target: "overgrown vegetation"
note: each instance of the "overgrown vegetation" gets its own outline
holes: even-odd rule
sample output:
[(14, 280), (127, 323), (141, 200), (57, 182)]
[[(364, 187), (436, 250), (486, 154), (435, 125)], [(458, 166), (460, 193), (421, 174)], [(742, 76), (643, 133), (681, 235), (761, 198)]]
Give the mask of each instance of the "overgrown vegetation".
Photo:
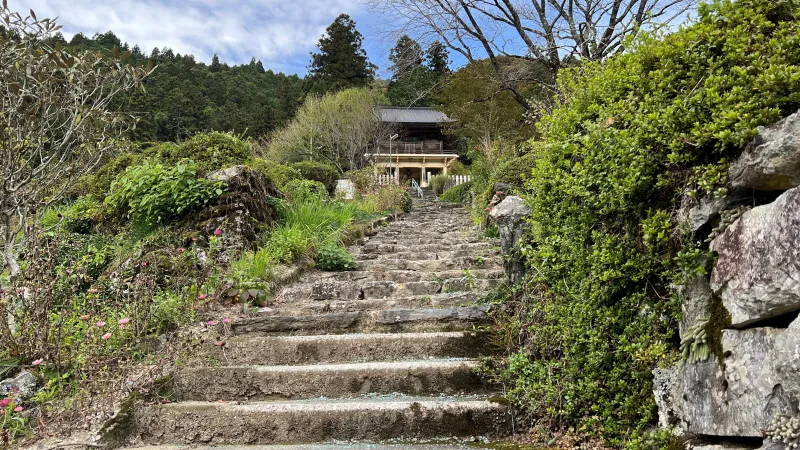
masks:
[[(570, 428), (604, 438), (610, 445), (639, 448), (647, 442), (635, 436), (654, 424), (656, 409), (652, 394), (652, 368), (676, 358), (679, 301), (669, 285), (706, 270), (707, 245), (677, 231), (671, 217), (682, 201), (697, 197), (724, 194), (721, 173), (755, 135), (757, 126), (772, 123), (800, 107), (800, 10), (796, 2), (785, 0), (720, 0), (700, 8), (698, 22), (672, 34), (643, 36), (629, 47), (629, 51), (601, 63), (588, 64), (559, 74), (560, 95), (556, 108), (538, 123), (541, 138), (528, 143), (522, 194), (533, 211), (523, 248), (530, 274), (522, 290), (507, 300), (512, 312), (498, 314), (497, 337), (508, 345), (509, 357), (493, 374), (508, 386), (510, 399), (527, 409), (535, 419), (561, 429)], [(647, 448), (654, 448), (658, 441), (650, 441)]]

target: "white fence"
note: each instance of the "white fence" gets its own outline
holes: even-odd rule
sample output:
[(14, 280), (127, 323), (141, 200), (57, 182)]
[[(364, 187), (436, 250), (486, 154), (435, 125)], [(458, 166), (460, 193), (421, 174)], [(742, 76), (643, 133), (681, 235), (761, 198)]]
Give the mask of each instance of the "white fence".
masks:
[(387, 174), (379, 174), (377, 175), (376, 176), (376, 180), (379, 185), (384, 185), (392, 183), (397, 184), (399, 184), (399, 179), (398, 181), (397, 176), (393, 177)]
[(444, 185), (443, 192), (451, 188), (471, 181), (471, 175), (450, 175), (448, 182)]

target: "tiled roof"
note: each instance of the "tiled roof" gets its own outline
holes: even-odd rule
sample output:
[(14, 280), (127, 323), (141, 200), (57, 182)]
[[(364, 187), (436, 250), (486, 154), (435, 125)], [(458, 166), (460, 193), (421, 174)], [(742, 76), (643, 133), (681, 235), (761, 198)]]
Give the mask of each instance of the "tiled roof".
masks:
[(402, 123), (434, 123), (451, 122), (452, 120), (445, 113), (426, 107), (403, 107), (379, 106), (375, 108), (383, 122)]

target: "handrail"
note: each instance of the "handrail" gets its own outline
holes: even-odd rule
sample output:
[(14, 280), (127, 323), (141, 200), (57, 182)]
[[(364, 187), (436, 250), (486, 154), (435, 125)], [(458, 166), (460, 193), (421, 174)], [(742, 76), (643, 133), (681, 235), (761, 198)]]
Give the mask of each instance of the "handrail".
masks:
[(420, 198), (424, 198), (424, 193), (423, 191), (416, 180), (412, 178), (412, 184), (411, 182), (412, 191), (417, 194)]

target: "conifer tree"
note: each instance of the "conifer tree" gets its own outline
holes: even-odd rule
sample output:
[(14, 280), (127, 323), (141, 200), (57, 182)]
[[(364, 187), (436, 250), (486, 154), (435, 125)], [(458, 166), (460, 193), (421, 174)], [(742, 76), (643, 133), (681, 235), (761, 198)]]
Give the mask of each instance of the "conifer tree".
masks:
[(404, 35), (398, 39), (396, 44), (390, 51), (389, 59), (392, 63), (390, 70), (392, 73), (392, 78), (396, 79), (401, 75), (416, 69), (422, 67), (423, 61), (422, 48), (417, 41), (411, 38), (407, 35)]
[(221, 66), (219, 58), (217, 53), (215, 53), (212, 58), (212, 61), (209, 69), (210, 69), (211, 72), (218, 72), (221, 70)]
[(450, 62), (449, 57), (449, 53), (446, 47), (440, 41), (434, 41), (430, 46), (426, 52), (426, 63), (428, 70), (437, 75), (446, 75), (451, 73), (449, 66)]
[(354, 21), (346, 14), (341, 14), (327, 29), (317, 46), (320, 51), (311, 54), (312, 58), (309, 70), (310, 90), (314, 93), (321, 93), (333, 92), (349, 88), (367, 86), (374, 78), (375, 66), (368, 61), (367, 55), (362, 46), (363, 36), (357, 30)]

